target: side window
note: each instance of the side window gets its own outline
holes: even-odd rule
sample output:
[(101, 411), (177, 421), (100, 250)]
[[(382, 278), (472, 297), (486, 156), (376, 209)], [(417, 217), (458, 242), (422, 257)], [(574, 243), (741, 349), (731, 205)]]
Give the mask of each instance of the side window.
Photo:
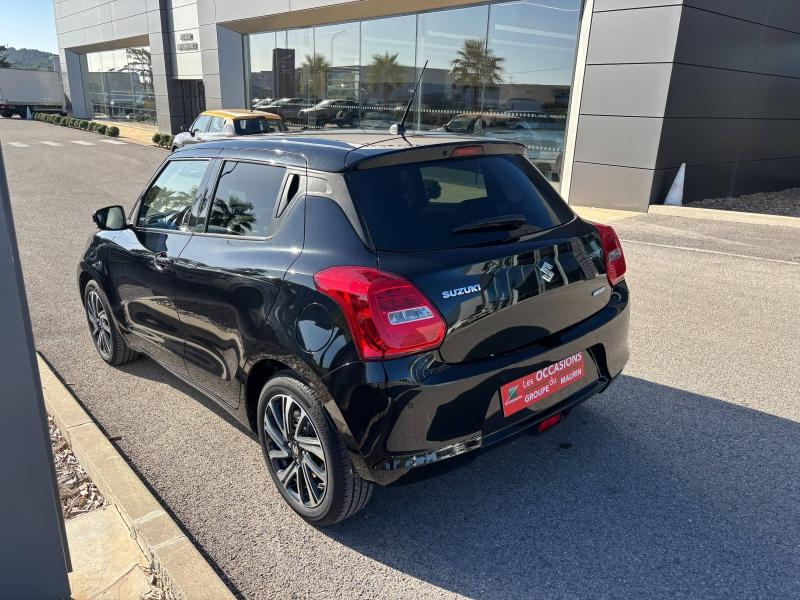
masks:
[(208, 133), (216, 133), (221, 132), (223, 128), (225, 123), (225, 119), (221, 117), (212, 117), (210, 125), (208, 129)]
[(184, 223), (187, 216), (190, 212), (198, 189), (202, 182), (204, 174), (208, 164), (208, 160), (173, 160), (167, 164), (156, 180), (144, 195), (137, 218), (137, 226), (142, 227), (175, 230), (185, 230)]
[(204, 132), (212, 118), (206, 115), (200, 115), (195, 121), (192, 125), (190, 131), (194, 132), (197, 131)]
[(227, 161), (221, 171), (208, 221), (207, 232), (255, 237), (266, 237), (270, 235), (276, 201), (286, 169), (270, 165)]

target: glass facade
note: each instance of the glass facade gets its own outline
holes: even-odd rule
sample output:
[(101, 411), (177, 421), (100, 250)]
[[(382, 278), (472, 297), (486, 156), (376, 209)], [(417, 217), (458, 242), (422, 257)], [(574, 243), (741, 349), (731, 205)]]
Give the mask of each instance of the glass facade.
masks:
[(463, 135), (478, 135), (524, 142), (531, 160), (555, 183), (559, 181), (563, 158), (567, 113), (576, 55), (581, 0), (549, 0), (545, 2), (518, 0), (329, 25), (252, 34), (247, 37), (250, 106), (281, 114), (290, 124), (312, 127), (356, 127), (384, 129), (397, 122), (423, 65), (429, 63), (407, 123), (416, 129), (446, 131)]
[(129, 121), (154, 125), (156, 121), (156, 113), (150, 52), (148, 47), (135, 47), (130, 48), (87, 53), (86, 58), (85, 86), (91, 113), (94, 118)]

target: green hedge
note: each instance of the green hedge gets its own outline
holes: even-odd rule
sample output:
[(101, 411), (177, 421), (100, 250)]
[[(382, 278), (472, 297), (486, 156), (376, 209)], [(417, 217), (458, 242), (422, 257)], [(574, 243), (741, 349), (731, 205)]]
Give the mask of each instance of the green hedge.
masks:
[(113, 137), (119, 137), (119, 128), (115, 126), (111, 126), (93, 121), (49, 113), (35, 113), (34, 118), (39, 121), (79, 129)]
[(152, 141), (157, 145), (163, 148), (170, 149), (172, 148), (173, 136), (169, 134), (155, 133), (152, 138)]

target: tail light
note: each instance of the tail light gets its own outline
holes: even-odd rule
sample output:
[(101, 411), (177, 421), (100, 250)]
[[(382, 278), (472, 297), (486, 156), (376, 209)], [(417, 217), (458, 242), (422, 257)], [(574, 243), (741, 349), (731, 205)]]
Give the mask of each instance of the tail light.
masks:
[(623, 280), (626, 272), (626, 262), (620, 241), (615, 231), (611, 226), (595, 223), (594, 225), (600, 234), (606, 268), (607, 275), (609, 282), (612, 286)]
[(445, 321), (430, 301), (410, 282), (400, 276), (365, 267), (343, 266), (329, 268), (315, 274), (314, 278), (317, 289), (331, 298), (341, 307), (360, 355), (365, 360), (377, 360), (402, 356), (439, 347), (445, 336), (446, 328)]

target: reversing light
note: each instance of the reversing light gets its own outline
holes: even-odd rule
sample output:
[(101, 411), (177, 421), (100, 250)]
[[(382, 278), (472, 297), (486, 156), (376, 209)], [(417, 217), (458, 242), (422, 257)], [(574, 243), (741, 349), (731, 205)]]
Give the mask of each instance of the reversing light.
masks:
[(600, 235), (604, 256), (608, 281), (612, 286), (623, 280), (626, 272), (626, 262), (620, 241), (615, 231), (612, 227), (608, 225), (593, 223)]
[(397, 357), (437, 348), (444, 339), (446, 331), (445, 321), (430, 301), (410, 282), (401, 276), (366, 267), (340, 266), (326, 269), (316, 274), (314, 278), (317, 289), (334, 300), (341, 308), (360, 356), (365, 360), (378, 360)]
[(435, 317), (428, 307), (423, 306), (391, 312), (387, 315), (390, 323), (394, 325), (422, 320)]

